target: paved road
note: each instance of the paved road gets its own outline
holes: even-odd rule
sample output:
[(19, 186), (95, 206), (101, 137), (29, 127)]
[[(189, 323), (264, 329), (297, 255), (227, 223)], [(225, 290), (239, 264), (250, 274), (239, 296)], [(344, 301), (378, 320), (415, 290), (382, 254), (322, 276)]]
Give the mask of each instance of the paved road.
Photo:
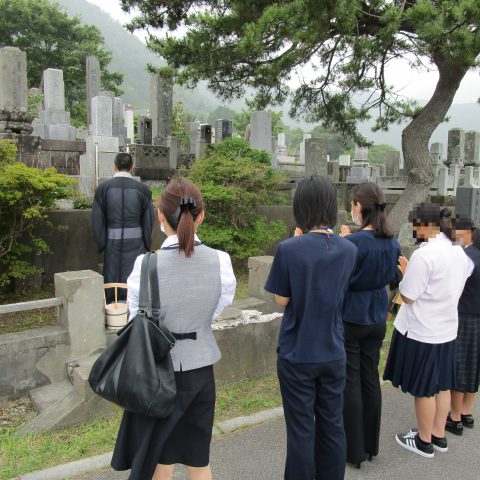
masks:
[[(412, 398), (391, 387), (384, 387), (384, 410), (381, 439), (381, 452), (373, 462), (365, 462), (360, 470), (347, 466), (345, 480), (402, 480), (409, 479), (430, 480), (480, 480), (480, 407), (476, 409), (479, 424), (475, 430), (466, 430), (463, 437), (449, 436), (449, 452), (444, 454), (437, 452), (434, 459), (425, 459), (398, 447), (394, 438), (395, 433), (405, 431), (415, 424)], [(276, 420), (250, 429), (219, 437), (212, 444), (212, 464), (215, 480), (281, 480), (283, 476), (283, 467), (285, 447), (285, 430), (283, 420)], [(110, 470), (76, 478), (76, 480), (126, 480), (129, 473), (115, 472)], [(181, 480), (187, 479), (184, 468), (178, 468), (173, 478)]]

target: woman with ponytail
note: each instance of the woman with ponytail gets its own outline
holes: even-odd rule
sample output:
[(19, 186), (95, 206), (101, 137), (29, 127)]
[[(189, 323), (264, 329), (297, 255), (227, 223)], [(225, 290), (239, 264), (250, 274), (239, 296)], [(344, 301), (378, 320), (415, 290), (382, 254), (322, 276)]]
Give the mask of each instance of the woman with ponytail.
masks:
[(450, 221), (451, 211), (433, 203), (422, 203), (409, 214), (414, 235), (422, 246), (412, 254), (410, 262), (401, 256), (400, 263), (404, 276), (399, 288), (403, 301), (394, 323), (395, 328), (392, 338), (383, 380), (390, 380), (392, 384), (415, 397), (415, 409), (418, 426), (405, 433), (396, 435), (396, 442), (405, 449), (427, 458), (433, 458), (435, 451), (447, 452), (448, 448), (445, 429), (450, 403), (450, 392), (455, 386), (456, 357), (458, 321), (458, 305), (466, 280), (472, 273), (474, 265), (461, 246), (453, 244), (455, 238)]
[[(177, 388), (177, 397), (173, 413), (165, 419), (158, 419), (125, 412), (120, 428), (111, 466), (117, 470), (131, 469), (130, 480), (172, 480), (175, 463), (188, 465), (189, 480), (211, 480), (212, 476), (209, 464), (209, 455), (213, 424), (215, 401), (215, 387), (213, 366), (221, 357), (210, 323), (233, 301), (236, 283), (229, 255), (203, 245), (195, 232), (204, 219), (203, 201), (200, 192), (192, 182), (180, 178), (172, 180), (162, 192), (158, 205), (158, 216), (162, 231), (168, 236), (157, 254), (157, 268), (162, 320), (178, 340), (171, 351)], [(128, 280), (128, 299), (130, 319), (136, 316), (138, 308), (142, 255), (137, 258), (134, 268)]]
[(366, 458), (370, 460), (378, 454), (382, 399), (378, 371), (381, 347), (385, 336), (388, 301), (386, 286), (393, 282), (396, 276), (400, 247), (388, 225), (383, 192), (374, 183), (362, 183), (354, 188), (352, 194), (352, 218), (359, 227), (359, 231), (352, 234), (347, 226), (342, 226), (341, 235), (356, 245), (358, 250), (357, 263), (351, 279), (344, 306), (343, 318), (345, 334), (345, 346), (347, 357), (347, 379), (344, 398), (344, 422), (347, 441), (347, 461), (359, 467)]

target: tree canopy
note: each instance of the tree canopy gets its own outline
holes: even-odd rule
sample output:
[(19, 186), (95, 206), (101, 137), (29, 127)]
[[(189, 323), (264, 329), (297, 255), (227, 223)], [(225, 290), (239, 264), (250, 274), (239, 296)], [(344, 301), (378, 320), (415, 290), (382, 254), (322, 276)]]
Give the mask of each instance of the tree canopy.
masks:
[[(193, 84), (203, 79), (208, 80), (210, 88), (224, 98), (239, 97), (250, 87), (256, 91), (255, 101), (258, 108), (282, 102), (291, 97), (291, 114), (322, 125), (362, 144), (368, 143), (357, 129), (358, 122), (376, 116), (375, 129), (387, 129), (391, 123), (409, 119), (410, 123), (403, 132), (402, 146), (409, 177), (406, 190), (392, 213), (397, 227), (400, 220), (405, 220), (412, 203), (426, 199), (433, 177), (428, 142), (435, 128), (443, 121), (461, 81), (468, 70), (477, 67), (480, 50), (480, 9), (476, 0), (295, 0), (278, 2), (274, 0), (122, 0), (123, 9), (138, 12), (129, 29), (143, 28), (176, 30), (180, 27), (187, 27), (183, 35), (157, 37), (151, 33), (148, 42), (149, 47), (163, 56), (178, 73), (178, 82)], [(425, 65), (438, 71), (439, 79), (430, 101), (423, 107), (402, 96), (388, 83), (386, 73), (389, 66), (395, 59), (405, 59), (411, 68), (421, 68)], [(294, 76), (301, 84), (293, 93), (288, 83)], [(306, 66), (314, 73), (313, 79), (301, 73)]]
[(39, 87), (42, 73), (46, 68), (57, 68), (63, 70), (65, 85), (66, 102), (69, 109), (74, 109), (71, 115), (82, 118), (86, 114), (86, 110), (73, 107), (86, 101), (86, 56), (94, 55), (99, 59), (102, 77), (101, 81), (104, 89), (114, 91), (117, 95), (122, 92), (118, 89), (123, 77), (120, 73), (113, 73), (108, 70), (108, 65), (111, 60), (111, 54), (106, 48), (100, 31), (94, 26), (81, 24), (78, 17), (71, 18), (55, 3), (51, 3), (46, 0), (0, 0), (0, 46), (16, 46), (27, 53), (27, 71), (29, 87)]

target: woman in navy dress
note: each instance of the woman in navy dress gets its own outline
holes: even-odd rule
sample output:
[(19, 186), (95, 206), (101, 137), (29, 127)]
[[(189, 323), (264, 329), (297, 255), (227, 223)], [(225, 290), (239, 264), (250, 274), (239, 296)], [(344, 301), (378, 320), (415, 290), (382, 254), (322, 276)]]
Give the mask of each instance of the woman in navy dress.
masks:
[(446, 430), (457, 435), (463, 435), (463, 427), (474, 428), (474, 419), (472, 415), (473, 406), (480, 382), (480, 246), (480, 230), (471, 228), (473, 224), (458, 225), (458, 220), (455, 227), (457, 240), (463, 239), (463, 245), (468, 245), (465, 252), (475, 265), (474, 271), (467, 281), (458, 305), (459, 323), (457, 342), (457, 358), (455, 386), (451, 393), (451, 414), (447, 417)]
[(382, 399), (378, 368), (382, 344), (385, 336), (388, 301), (386, 288), (396, 277), (398, 259), (400, 255), (400, 246), (389, 227), (386, 216), (383, 192), (374, 183), (363, 183), (354, 188), (352, 194), (352, 218), (360, 227), (358, 232), (351, 234), (348, 226), (342, 226), (342, 235), (358, 247), (357, 264), (351, 280), (345, 303), (343, 319), (345, 331), (345, 345), (347, 356), (347, 376), (344, 405), (344, 420), (347, 443), (347, 461), (358, 466), (367, 458), (371, 459), (378, 454)]

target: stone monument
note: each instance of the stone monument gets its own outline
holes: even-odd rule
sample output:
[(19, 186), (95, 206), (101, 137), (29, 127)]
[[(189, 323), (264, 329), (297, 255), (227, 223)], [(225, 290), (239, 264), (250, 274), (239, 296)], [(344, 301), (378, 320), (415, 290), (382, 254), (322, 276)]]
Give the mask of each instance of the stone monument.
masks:
[(255, 149), (259, 150), (263, 150), (271, 154), (273, 153), (272, 146), (272, 116), (271, 112), (265, 111), (256, 111), (251, 113), (250, 120), (250, 146)]
[(27, 61), (25, 52), (15, 47), (7, 47), (0, 48), (0, 133), (30, 134), (33, 129), (31, 123), (34, 117), (28, 110), (27, 93)]
[(232, 120), (224, 119), (218, 119), (215, 124), (215, 143), (219, 143), (221, 141), (226, 138), (231, 138), (233, 133), (233, 124)]
[(391, 150), (386, 152), (386, 160), (385, 164), (386, 172), (386, 176), (397, 176), (399, 172), (400, 168), (400, 151)]
[(324, 176), (328, 176), (327, 149), (325, 140), (321, 138), (310, 138), (305, 140), (305, 175), (308, 176), (313, 175)]
[(92, 109), (91, 104), (92, 99), (100, 94), (101, 88), (101, 73), (99, 60), (94, 56), (88, 56), (86, 60), (86, 74), (87, 96), (87, 124), (89, 129), (92, 121), (91, 114)]
[[(448, 143), (447, 160), (448, 164), (455, 163), (458, 163), (458, 159), (465, 156), (465, 131), (459, 128), (455, 128), (448, 131)], [(461, 148), (455, 148), (459, 146)], [(454, 160), (455, 157), (456, 162)]]
[(304, 134), (303, 137), (303, 139), (300, 145), (299, 152), (299, 160), (300, 164), (305, 164), (305, 144), (306, 140), (311, 138), (311, 134)]
[(140, 115), (138, 119), (137, 129), (138, 139), (138, 144), (148, 145), (152, 145), (152, 121), (150, 117), (144, 115)]
[(480, 132), (474, 131), (468, 131), (465, 135), (465, 165), (470, 166), (480, 166)]
[(62, 70), (49, 68), (43, 72), (44, 109), (39, 115), (39, 124), (35, 129), (35, 133), (42, 138), (47, 139), (71, 141), (76, 139), (76, 134), (75, 127), (71, 126), (70, 121), (70, 113), (65, 110), (65, 91)]
[(129, 106), (128, 105), (125, 109), (124, 114), (124, 125), (126, 129), (127, 142), (130, 143), (134, 143), (135, 141), (134, 126), (134, 112), (133, 107)]
[(152, 139), (154, 145), (166, 146), (168, 137), (172, 135), (173, 109), (173, 84), (172, 79), (164, 77), (158, 74), (151, 74), (150, 81), (150, 112), (152, 120)]

